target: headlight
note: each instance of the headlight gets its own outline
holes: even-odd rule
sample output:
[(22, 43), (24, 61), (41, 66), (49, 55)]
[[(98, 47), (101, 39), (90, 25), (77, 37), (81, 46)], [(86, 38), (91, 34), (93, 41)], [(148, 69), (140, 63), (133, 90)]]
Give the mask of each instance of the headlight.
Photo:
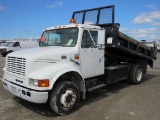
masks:
[(38, 80), (34, 80), (33, 83), (34, 86), (38, 86)]
[(29, 83), (31, 86), (42, 87), (49, 87), (49, 79), (39, 80), (34, 79), (31, 79), (30, 78)]

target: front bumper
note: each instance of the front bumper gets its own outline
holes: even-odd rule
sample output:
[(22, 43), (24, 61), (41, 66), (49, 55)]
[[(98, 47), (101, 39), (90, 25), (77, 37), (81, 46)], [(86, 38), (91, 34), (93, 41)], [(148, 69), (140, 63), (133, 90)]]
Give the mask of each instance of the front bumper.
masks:
[(19, 97), (28, 101), (35, 103), (46, 103), (48, 99), (48, 92), (44, 92), (31, 90), (23, 87), (21, 86), (19, 86), (8, 81), (4, 79), (2, 79), (3, 86), (6, 90)]

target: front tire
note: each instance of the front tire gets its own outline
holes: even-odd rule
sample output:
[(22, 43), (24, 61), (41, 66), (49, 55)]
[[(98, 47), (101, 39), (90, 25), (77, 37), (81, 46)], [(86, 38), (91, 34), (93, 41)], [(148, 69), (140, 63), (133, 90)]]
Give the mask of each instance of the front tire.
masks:
[(130, 74), (130, 81), (131, 83), (136, 85), (142, 83), (142, 79), (143, 73), (142, 67), (138, 65), (134, 65), (131, 69)]
[(50, 106), (51, 108), (56, 114), (61, 115), (66, 115), (71, 113), (75, 110), (78, 105), (80, 96), (79, 91), (77, 85), (69, 81), (64, 81), (60, 83), (54, 88), (56, 89), (53, 89), (50, 97)]

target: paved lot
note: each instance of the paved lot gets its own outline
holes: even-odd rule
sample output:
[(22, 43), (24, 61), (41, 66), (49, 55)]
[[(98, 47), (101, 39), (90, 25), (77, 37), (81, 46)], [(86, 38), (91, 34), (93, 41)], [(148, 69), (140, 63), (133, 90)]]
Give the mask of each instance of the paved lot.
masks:
[[(148, 74), (144, 75), (144, 80), (143, 84), (137, 85), (131, 85), (127, 83), (123, 82), (119, 82), (108, 86), (102, 89), (95, 91), (97, 92), (87, 94), (87, 100), (81, 100), (80, 104), (77, 110), (73, 113), (69, 115), (65, 116), (56, 116), (50, 109), (47, 104), (36, 104), (25, 101), (19, 98), (14, 96), (8, 92), (3, 89), (1, 81), (0, 84), (0, 120), (160, 120), (160, 53), (158, 53), (158, 60), (155, 62), (154, 69), (148, 69)], [(3, 75), (2, 70), (4, 66), (4, 62), (5, 58), (0, 57), (0, 81)]]

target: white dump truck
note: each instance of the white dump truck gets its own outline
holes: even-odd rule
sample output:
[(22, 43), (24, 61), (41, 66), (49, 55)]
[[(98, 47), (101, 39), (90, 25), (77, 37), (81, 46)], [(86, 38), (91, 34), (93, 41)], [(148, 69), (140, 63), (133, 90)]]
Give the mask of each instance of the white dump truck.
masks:
[(114, 22), (114, 5), (110, 6), (102, 7), (97, 8), (73, 12), (73, 15), (69, 25), (61, 25), (45, 29), (40, 40), (40, 47), (36, 48), (23, 50), (11, 53), (7, 55), (4, 69), (4, 73), (2, 81), (4, 88), (13, 94), (28, 101), (36, 103), (44, 103), (49, 102), (51, 109), (59, 115), (66, 115), (72, 113), (78, 105), (80, 98), (85, 99), (87, 90), (89, 92), (121, 80), (127, 79), (131, 83), (136, 85), (142, 83), (142, 77), (147, 71), (147, 65), (153, 66), (154, 61), (156, 58), (156, 51), (155, 47), (151, 48), (124, 34), (119, 31), (120, 24)]

